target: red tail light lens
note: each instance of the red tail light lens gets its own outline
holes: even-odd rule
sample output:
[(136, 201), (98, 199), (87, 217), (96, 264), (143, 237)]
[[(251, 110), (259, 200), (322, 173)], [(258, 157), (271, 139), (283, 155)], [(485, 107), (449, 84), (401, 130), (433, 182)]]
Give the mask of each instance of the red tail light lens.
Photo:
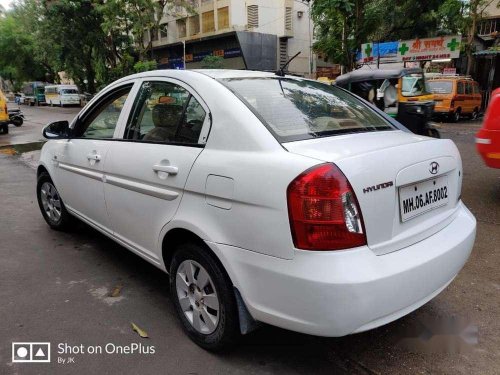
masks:
[(293, 240), (296, 248), (306, 250), (336, 250), (352, 248), (366, 244), (366, 238), (360, 209), (354, 192), (347, 179), (337, 166), (333, 164), (324, 164), (305, 171), (300, 175), (288, 186), (287, 193), (289, 216)]

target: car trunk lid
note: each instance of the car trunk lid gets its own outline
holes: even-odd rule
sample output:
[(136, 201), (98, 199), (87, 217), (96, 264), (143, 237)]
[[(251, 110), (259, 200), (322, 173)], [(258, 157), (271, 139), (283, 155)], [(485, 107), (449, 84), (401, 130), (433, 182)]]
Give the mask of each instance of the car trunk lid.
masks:
[[(336, 164), (349, 180), (356, 194), (363, 217), (369, 247), (378, 255), (389, 253), (400, 249), (422, 240), (443, 228), (452, 220), (460, 196), (461, 178), (461, 159), (455, 145), (450, 140), (440, 140), (424, 137), (401, 131), (388, 131), (384, 132), (353, 134), (286, 143), (282, 145), (290, 152)], [(422, 194), (423, 201), (418, 200)], [(430, 193), (430, 200), (426, 200)]]

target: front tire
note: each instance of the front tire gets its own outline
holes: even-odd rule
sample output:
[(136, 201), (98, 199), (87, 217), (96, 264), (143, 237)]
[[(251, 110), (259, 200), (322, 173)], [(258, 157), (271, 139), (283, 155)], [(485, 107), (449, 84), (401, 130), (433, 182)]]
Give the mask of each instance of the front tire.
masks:
[(69, 229), (72, 219), (71, 215), (67, 211), (63, 202), (59, 194), (48, 173), (42, 172), (38, 178), (37, 185), (37, 199), (42, 215), (47, 223), (52, 229), (62, 231)]
[(187, 335), (199, 346), (210, 351), (218, 351), (224, 349), (239, 337), (239, 328), (237, 308), (231, 281), (220, 264), (209, 254), (207, 249), (199, 245), (191, 243), (186, 243), (179, 246), (173, 257), (170, 267), (170, 291), (179, 318)]
[(451, 115), (451, 118), (450, 118), (453, 123), (456, 123), (460, 121), (461, 115), (461, 111), (462, 110), (458, 109)]

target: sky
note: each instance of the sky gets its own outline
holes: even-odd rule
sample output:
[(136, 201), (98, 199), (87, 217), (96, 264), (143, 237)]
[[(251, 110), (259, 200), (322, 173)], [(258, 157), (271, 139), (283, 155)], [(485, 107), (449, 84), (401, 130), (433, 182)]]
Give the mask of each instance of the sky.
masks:
[(1, 5), (6, 9), (10, 8), (9, 7), (9, 4), (13, 1), (11, 0), (0, 0), (0, 5)]

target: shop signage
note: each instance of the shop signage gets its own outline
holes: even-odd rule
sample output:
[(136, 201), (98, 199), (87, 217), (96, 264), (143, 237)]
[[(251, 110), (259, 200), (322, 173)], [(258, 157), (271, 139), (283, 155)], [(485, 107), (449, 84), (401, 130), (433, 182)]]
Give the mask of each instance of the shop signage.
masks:
[[(367, 63), (377, 61), (379, 48), (380, 50), (380, 57), (392, 57), (394, 61), (400, 62), (419, 61), (426, 61), (440, 59), (453, 59), (459, 57), (460, 51), (461, 36), (456, 35), (454, 36), (444, 36), (432, 38), (415, 39), (391, 43), (382, 43), (379, 45), (376, 43), (366, 43), (361, 45), (361, 62)], [(386, 47), (382, 50), (380, 46)]]
[(460, 46), (461, 36), (449, 36), (441, 37), (420, 39), (416, 39), (407, 41), (403, 41), (399, 43), (398, 54), (398, 60), (403, 61), (425, 61), (439, 59), (449, 59), (458, 58), (460, 53)]

